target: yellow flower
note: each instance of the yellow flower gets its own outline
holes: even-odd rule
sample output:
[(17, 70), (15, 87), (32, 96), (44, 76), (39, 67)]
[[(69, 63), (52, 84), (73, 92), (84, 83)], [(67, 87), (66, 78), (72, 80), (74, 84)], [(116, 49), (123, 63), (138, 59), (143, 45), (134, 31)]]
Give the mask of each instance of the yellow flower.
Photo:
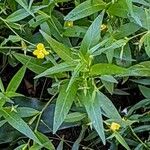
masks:
[(73, 27), (73, 21), (65, 21), (64, 26), (67, 27)]
[(48, 50), (47, 52), (43, 44), (41, 43), (40, 43), (36, 46), (37, 50), (36, 48), (33, 53), (36, 57), (37, 56), (38, 59), (42, 59), (47, 55), (49, 54)]
[(107, 25), (103, 24), (102, 24), (100, 28), (102, 32), (103, 30), (106, 31), (107, 29)]
[(112, 121), (110, 128), (113, 132), (120, 129), (121, 126), (117, 123), (113, 122)]

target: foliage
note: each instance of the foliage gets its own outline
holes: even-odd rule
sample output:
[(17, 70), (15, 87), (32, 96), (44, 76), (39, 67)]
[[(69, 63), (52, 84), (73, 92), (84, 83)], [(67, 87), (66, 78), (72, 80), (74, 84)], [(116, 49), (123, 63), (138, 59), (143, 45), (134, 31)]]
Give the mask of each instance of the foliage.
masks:
[[(63, 0), (40, 0), (36, 1), (30, 0), (1, 0), (0, 3), (0, 45), (1, 69), (0, 73), (1, 77), (0, 82), (0, 144), (6, 143), (10, 143), (12, 149), (18, 150), (22, 149), (39, 150), (43, 148), (51, 150), (56, 149), (61, 150), (66, 142), (64, 137), (60, 138), (59, 146), (45, 134), (50, 132), (57, 135), (56, 132), (62, 129), (77, 126), (82, 126), (81, 133), (72, 146), (72, 150), (76, 150), (83, 146), (81, 142), (91, 142), (91, 145), (86, 145), (87, 149), (95, 149), (95, 146), (104, 147), (114, 150), (119, 149), (123, 147), (128, 150), (150, 149), (150, 140), (149, 136), (150, 128), (150, 93), (149, 80), (150, 74), (150, 0), (144, 0)], [(31, 74), (35, 86), (43, 80), (52, 82), (46, 90), (44, 83), (40, 88), (41, 92), (39, 99), (27, 98), (27, 94), (22, 93), (21, 88), (26, 76)], [(18, 70), (15, 74), (12, 69), (13, 75), (8, 83), (4, 81), (4, 73), (7, 66)], [(43, 91), (49, 93), (47, 102), (44, 96)], [(138, 88), (141, 94), (133, 96), (133, 90), (136, 90), (136, 94), (139, 94)], [(126, 106), (121, 105), (125, 100)]]

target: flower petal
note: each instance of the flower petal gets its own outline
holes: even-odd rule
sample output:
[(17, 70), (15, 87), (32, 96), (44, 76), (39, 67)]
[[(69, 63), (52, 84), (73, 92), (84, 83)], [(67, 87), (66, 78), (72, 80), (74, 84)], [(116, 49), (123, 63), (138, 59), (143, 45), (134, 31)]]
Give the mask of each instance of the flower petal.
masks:
[(36, 49), (36, 50), (33, 51), (33, 55), (36, 55), (37, 56), (39, 52), (40, 51)]
[(120, 125), (120, 124), (113, 122), (112, 123), (110, 127), (111, 130), (114, 131), (119, 130), (121, 126)]
[(39, 59), (43, 59), (44, 57), (44, 55), (41, 51), (39, 54), (38, 52), (37, 58)]
[(49, 53), (50, 52), (46, 51), (45, 47), (42, 51), (44, 55), (49, 55)]
[(39, 42), (37, 46), (36, 46), (38, 50), (40, 50), (44, 49), (44, 44), (40, 43)]

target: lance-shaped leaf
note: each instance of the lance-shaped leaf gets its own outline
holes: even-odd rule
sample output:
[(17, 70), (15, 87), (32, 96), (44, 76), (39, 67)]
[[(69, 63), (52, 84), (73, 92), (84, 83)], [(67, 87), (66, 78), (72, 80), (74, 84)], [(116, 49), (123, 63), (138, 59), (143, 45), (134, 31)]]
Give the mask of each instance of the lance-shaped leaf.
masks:
[(149, 34), (148, 33), (145, 39), (144, 44), (146, 53), (150, 58), (150, 31)]
[[(106, 143), (105, 138), (103, 123), (102, 115), (100, 105), (100, 103), (97, 92), (92, 90), (89, 90), (86, 94), (86, 96), (84, 92), (82, 95), (81, 100), (83, 103), (85, 107), (90, 120), (91, 120), (92, 124), (100, 137), (104, 145)], [(94, 91), (94, 95), (93, 93)]]
[(75, 81), (78, 76), (80, 71), (82, 71), (85, 66), (85, 63), (78, 63), (78, 64), (75, 68), (72, 74), (72, 76), (70, 80), (68, 85), (67, 90), (68, 91), (71, 86)]
[(47, 136), (46, 137), (43, 133), (36, 131), (36, 133), (35, 133), (38, 138), (43, 145), (43, 147), (44, 147), (49, 150), (55, 150), (55, 149), (52, 143)]
[(65, 18), (65, 20), (75, 21), (76, 20), (83, 18), (99, 11), (103, 9), (104, 9), (106, 4), (101, 0), (96, 0), (90, 1), (92, 0), (88, 0), (84, 2), (79, 5), (68, 14)]
[(0, 88), (1, 92), (4, 92), (5, 90), (3, 83), (0, 77)]
[(61, 63), (50, 68), (46, 70), (40, 74), (35, 77), (35, 78), (39, 78), (45, 76), (52, 75), (57, 73), (66, 72), (64, 71), (69, 71), (73, 70), (73, 69), (75, 65), (73, 64), (68, 64), (64, 62), (62, 63)]
[(115, 134), (113, 134), (122, 146), (124, 146), (126, 150), (131, 150), (128, 145), (124, 139), (120, 134), (121, 133), (115, 132), (113, 133)]
[(80, 142), (81, 142), (85, 135), (86, 127), (83, 126), (79, 136), (75, 142), (74, 143), (72, 147), (72, 150), (79, 150), (80, 146)]
[(34, 14), (29, 8), (26, 0), (15, 0), (18, 4), (22, 6), (28, 13), (34, 17), (35, 17)]
[(149, 3), (144, 0), (139, 0), (141, 1), (137, 0), (131, 0), (136, 3), (137, 3), (150, 7), (150, 3)]
[(77, 89), (77, 83), (74, 82), (71, 86), (67, 92), (68, 83), (69, 82), (65, 83), (60, 89), (60, 92), (56, 101), (56, 104), (54, 116), (53, 131), (53, 133), (55, 133), (63, 122), (67, 115), (71, 107), (76, 95)]
[(99, 100), (100, 104), (101, 107), (109, 118), (117, 121), (121, 121), (122, 119), (120, 115), (115, 107), (111, 101), (112, 100), (107, 99), (109, 98), (107, 97), (102, 93), (99, 91), (97, 91), (97, 95), (99, 96), (97, 96)]
[(46, 40), (50, 45), (54, 51), (58, 54), (58, 56), (64, 60), (65, 61), (73, 62), (75, 60), (72, 58), (71, 49), (67, 47), (61, 43), (60, 43), (54, 39), (46, 33), (41, 30), (40, 31), (40, 32)]
[(144, 61), (146, 62), (142, 62), (138, 64), (134, 65), (129, 68), (128, 69), (128, 76), (150, 76), (150, 61)]
[(141, 26), (142, 26), (142, 25), (141, 21), (139, 17), (134, 11), (133, 6), (133, 2), (132, 1), (134, 0), (126, 0), (126, 2), (129, 12), (131, 16), (134, 20), (134, 22)]
[(50, 67), (51, 67), (51, 63), (50, 65), (48, 64), (43, 64), (44, 61), (42, 60), (37, 59), (33, 57), (22, 54), (16, 53), (12, 55), (20, 62), (24, 65), (26, 65), (27, 68), (32, 71), (38, 74), (42, 73), (43, 72)]
[[(16, 22), (22, 20), (30, 15), (25, 9), (20, 9), (11, 14), (6, 18), (6, 21), (11, 22)], [(35, 13), (39, 10), (48, 6), (44, 5), (41, 5), (43, 6), (33, 6), (31, 9), (32, 12)]]
[(99, 63), (100, 64), (96, 64), (92, 66), (90, 70), (90, 74), (93, 76), (104, 75), (120, 75), (127, 72), (127, 69), (122, 67), (117, 66), (113, 64)]
[(24, 66), (21, 68), (20, 69), (14, 76), (11, 80), (6, 90), (6, 92), (11, 91), (11, 92), (15, 92), (19, 86), (24, 76), (26, 70), (26, 66)]
[(145, 86), (139, 85), (139, 87), (140, 91), (145, 98), (150, 99), (150, 88), (149, 88)]
[(112, 43), (113, 44), (109, 46), (104, 48), (99, 49), (99, 46), (97, 50), (94, 50), (96, 51), (92, 54), (95, 56), (100, 55), (105, 52), (114, 50), (118, 48), (120, 48), (124, 46), (125, 46), (128, 41), (127, 39), (122, 39), (118, 40)]
[(13, 111), (9, 110), (11, 109), (4, 109), (6, 108), (2, 109), (1, 108), (0, 112), (5, 119), (12, 127), (16, 129), (20, 132), (36, 142), (37, 143), (41, 145), (41, 142), (39, 140), (30, 128), (22, 119), (18, 114)]
[(100, 35), (101, 31), (100, 29), (102, 22), (104, 14), (104, 10), (94, 21), (89, 28), (85, 35), (81, 44), (80, 51), (84, 54), (88, 51), (89, 51), (90, 48), (98, 43), (100, 39)]

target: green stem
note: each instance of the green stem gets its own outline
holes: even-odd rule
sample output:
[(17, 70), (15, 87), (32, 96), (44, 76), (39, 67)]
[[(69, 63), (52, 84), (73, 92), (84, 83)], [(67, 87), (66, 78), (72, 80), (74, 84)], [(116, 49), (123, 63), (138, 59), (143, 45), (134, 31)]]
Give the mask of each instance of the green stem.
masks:
[(133, 36), (128, 39), (129, 40), (131, 40), (139, 36), (147, 33), (149, 31), (145, 31), (145, 32), (140, 33)]
[(130, 125), (129, 127), (130, 129), (135, 138), (147, 149), (149, 149), (149, 147), (138, 137)]
[(0, 49), (22, 49), (22, 47), (0, 47)]
[(39, 100), (43, 99), (42, 98), (45, 87), (47, 81), (47, 77), (44, 82), (44, 84), (41, 91)]
[(11, 31), (22, 40), (31, 45), (35, 46), (36, 45), (30, 42), (25, 39), (24, 39), (11, 27), (10, 26), (5, 19), (4, 19), (0, 17), (0, 21), (1, 19)]
[(51, 97), (51, 98), (45, 105), (39, 114), (39, 116), (36, 124), (35, 131), (36, 132), (40, 122), (41, 118), (42, 115), (45, 110), (49, 105), (54, 98), (57, 94), (56, 92), (56, 94)]

